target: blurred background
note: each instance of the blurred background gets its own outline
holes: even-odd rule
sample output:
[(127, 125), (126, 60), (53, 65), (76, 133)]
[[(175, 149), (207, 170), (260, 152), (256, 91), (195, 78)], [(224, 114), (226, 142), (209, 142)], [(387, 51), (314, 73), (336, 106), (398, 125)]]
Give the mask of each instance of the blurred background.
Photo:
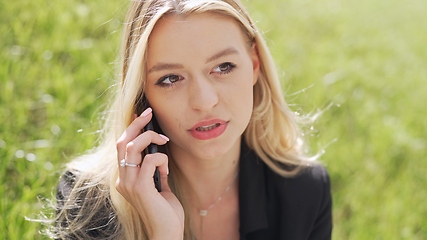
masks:
[[(427, 239), (427, 110), (427, 0), (268, 0), (242, 0), (265, 35), (279, 67), (288, 101), (299, 114), (323, 112), (314, 125), (304, 127), (312, 152), (326, 150), (321, 159), (329, 171), (332, 181), (334, 224), (333, 239)], [(25, 218), (38, 218), (46, 199), (53, 199), (57, 181), (65, 163), (95, 146), (100, 126), (100, 113), (104, 110), (109, 98), (108, 89), (113, 83), (124, 15), (128, 1), (74, 0), (65, 1), (25, 0), (10, 1), (0, 0), (0, 213), (0, 239), (45, 239), (37, 233), (42, 227), (41, 223), (30, 222)]]

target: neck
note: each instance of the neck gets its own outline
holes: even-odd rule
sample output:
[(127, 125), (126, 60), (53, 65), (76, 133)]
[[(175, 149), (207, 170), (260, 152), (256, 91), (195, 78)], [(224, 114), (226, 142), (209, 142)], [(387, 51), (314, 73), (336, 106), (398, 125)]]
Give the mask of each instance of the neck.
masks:
[(170, 149), (174, 161), (184, 177), (186, 184), (185, 188), (193, 202), (197, 204), (196, 208), (205, 209), (218, 200), (225, 191), (227, 187), (230, 187), (230, 191), (238, 188), (232, 188), (238, 183), (235, 181), (238, 170), (240, 153), (240, 139), (224, 154), (211, 159), (197, 158), (179, 149)]

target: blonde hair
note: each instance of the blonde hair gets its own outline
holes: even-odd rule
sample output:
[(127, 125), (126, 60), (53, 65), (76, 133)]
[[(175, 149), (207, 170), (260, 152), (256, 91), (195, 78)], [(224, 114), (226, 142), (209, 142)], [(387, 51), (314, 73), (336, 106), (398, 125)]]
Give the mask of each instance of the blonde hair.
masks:
[[(121, 80), (107, 116), (104, 128), (102, 144), (91, 152), (74, 160), (67, 165), (68, 169), (78, 175), (73, 189), (58, 211), (56, 223), (68, 222), (64, 227), (58, 223), (53, 231), (58, 238), (66, 238), (70, 235), (83, 239), (88, 238), (84, 230), (88, 225), (89, 220), (96, 217), (97, 211), (107, 202), (111, 209), (116, 215), (112, 217), (117, 223), (110, 238), (139, 239), (147, 239), (146, 229), (142, 220), (133, 208), (116, 190), (115, 185), (118, 175), (116, 141), (131, 122), (135, 111), (135, 105), (141, 98), (144, 92), (146, 49), (149, 37), (157, 21), (164, 16), (170, 14), (185, 15), (197, 13), (211, 12), (221, 14), (232, 18), (239, 24), (245, 37), (250, 45), (255, 44), (260, 59), (260, 73), (258, 81), (254, 86), (254, 106), (252, 116), (244, 134), (244, 139), (247, 145), (272, 169), (279, 174), (288, 177), (295, 175), (302, 167), (310, 164), (311, 160), (303, 154), (303, 143), (296, 116), (289, 108), (285, 101), (276, 67), (265, 42), (244, 8), (238, 0), (143, 0), (130, 2), (124, 34), (121, 64)], [(187, 203), (180, 193), (179, 186), (180, 179), (178, 170), (172, 167), (169, 181), (174, 192), (186, 208)], [(190, 219), (186, 214), (185, 233), (185, 239), (191, 239)], [(70, 209), (75, 209), (76, 204), (78, 209), (77, 217), (69, 219)]]

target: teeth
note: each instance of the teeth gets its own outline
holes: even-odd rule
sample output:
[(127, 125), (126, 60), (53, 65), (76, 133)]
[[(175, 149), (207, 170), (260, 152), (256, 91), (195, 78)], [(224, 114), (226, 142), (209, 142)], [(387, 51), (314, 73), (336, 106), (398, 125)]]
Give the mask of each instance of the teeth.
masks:
[(217, 123), (216, 124), (208, 125), (210, 126), (205, 126), (197, 127), (196, 130), (199, 131), (208, 131), (213, 129), (219, 126), (221, 124)]

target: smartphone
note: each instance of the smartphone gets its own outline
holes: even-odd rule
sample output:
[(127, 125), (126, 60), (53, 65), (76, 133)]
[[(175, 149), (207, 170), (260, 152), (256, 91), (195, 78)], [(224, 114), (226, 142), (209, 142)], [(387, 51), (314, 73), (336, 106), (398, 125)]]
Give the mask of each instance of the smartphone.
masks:
[[(136, 112), (139, 117), (143, 111), (149, 107), (149, 104), (146, 98), (144, 97), (140, 103), (136, 105)], [(156, 167), (153, 177), (153, 179), (155, 186), (159, 193), (160, 191), (161, 193), (161, 184), (160, 173), (158, 169), (158, 167)], [(158, 152), (158, 147), (156, 144), (152, 143), (141, 153), (143, 159), (146, 154), (152, 154)], [(156, 125), (158, 129), (158, 125), (155, 119), (154, 115), (153, 114), (152, 118), (148, 124), (143, 128), (143, 132), (150, 130), (158, 132), (160, 131), (156, 131), (155, 127)]]

